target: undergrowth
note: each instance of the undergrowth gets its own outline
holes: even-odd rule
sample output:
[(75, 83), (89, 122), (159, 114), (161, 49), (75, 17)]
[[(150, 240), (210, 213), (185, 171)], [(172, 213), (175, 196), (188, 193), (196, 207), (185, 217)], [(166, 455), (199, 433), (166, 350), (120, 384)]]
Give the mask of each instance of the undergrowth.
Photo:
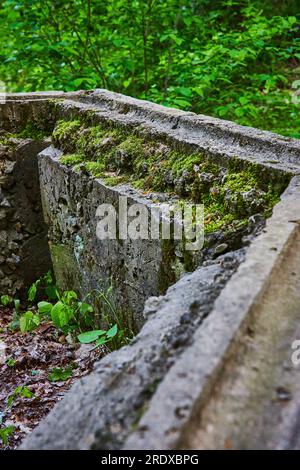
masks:
[[(2, 295), (0, 299), (3, 306), (13, 306), (13, 317), (9, 327), (13, 330), (19, 329), (22, 334), (31, 333), (43, 323), (50, 322), (56, 329), (58, 334), (63, 334), (69, 343), (92, 343), (94, 348), (105, 346), (109, 350), (117, 349), (130, 341), (133, 335), (132, 331), (124, 325), (123, 319), (115, 307), (112, 299), (113, 289), (112, 285), (107, 289), (101, 289), (90, 292), (81, 300), (76, 292), (71, 290), (61, 291), (54, 282), (50, 271), (32, 284), (28, 291), (27, 301), (24, 306), (18, 298), (13, 299), (7, 295)], [(93, 305), (97, 301), (97, 312)]]

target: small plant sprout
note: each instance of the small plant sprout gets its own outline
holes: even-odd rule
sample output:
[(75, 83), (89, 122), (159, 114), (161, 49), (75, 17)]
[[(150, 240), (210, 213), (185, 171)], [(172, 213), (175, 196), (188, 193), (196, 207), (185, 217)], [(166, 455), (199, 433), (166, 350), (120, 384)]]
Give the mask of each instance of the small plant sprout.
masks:
[(29, 390), (28, 387), (24, 386), (18, 386), (13, 392), (13, 393), (8, 396), (7, 400), (7, 404), (9, 408), (11, 408), (15, 399), (18, 397), (28, 398), (32, 398), (34, 397), (34, 393)]
[(7, 366), (12, 368), (13, 367), (15, 366), (16, 362), (16, 360), (12, 358), (8, 358), (6, 362)]
[(64, 381), (65, 381), (71, 377), (73, 372), (73, 370), (72, 366), (70, 366), (64, 369), (62, 368), (54, 368), (50, 373), (48, 377), (51, 382)]
[(1, 304), (4, 306), (10, 305), (9, 304), (11, 301), (10, 297), (7, 295), (2, 295), (0, 299), (1, 300)]
[(14, 431), (14, 426), (10, 425), (3, 428), (0, 428), (0, 439), (4, 445), (7, 445), (8, 443), (9, 437), (13, 435)]

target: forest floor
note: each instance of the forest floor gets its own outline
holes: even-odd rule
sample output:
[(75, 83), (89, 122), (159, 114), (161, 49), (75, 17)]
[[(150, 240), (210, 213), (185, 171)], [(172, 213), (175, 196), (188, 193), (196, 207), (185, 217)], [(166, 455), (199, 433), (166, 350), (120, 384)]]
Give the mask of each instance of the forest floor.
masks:
[(59, 334), (57, 330), (51, 323), (44, 322), (31, 333), (21, 334), (20, 330), (12, 331), (9, 325), (12, 319), (12, 308), (0, 307), (0, 449), (13, 449), (18, 447), (24, 437), (28, 434), (63, 396), (75, 380), (89, 373), (92, 369), (94, 362), (106, 354), (105, 346), (92, 350), (91, 345), (83, 344), (68, 344), (64, 336)]

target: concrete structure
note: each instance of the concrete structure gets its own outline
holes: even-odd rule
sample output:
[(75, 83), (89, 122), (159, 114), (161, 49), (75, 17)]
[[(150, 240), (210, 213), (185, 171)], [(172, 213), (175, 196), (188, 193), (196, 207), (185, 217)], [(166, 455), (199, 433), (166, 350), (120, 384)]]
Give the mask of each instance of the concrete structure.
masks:
[[(80, 215), (94, 212), (98, 201), (113, 201), (117, 194), (130, 190), (130, 197), (148, 204), (149, 199), (125, 186), (110, 187), (100, 180), (73, 171), (59, 162), (60, 151), (50, 147), (40, 154), (39, 160), (43, 207), (50, 241), (56, 245), (67, 245), (73, 268), (64, 273), (59, 267), (52, 249), (54, 269), (61, 283), (68, 282), (67, 273), (72, 272), (69, 282), (84, 291), (96, 284), (99, 272), (108, 277), (113, 272), (117, 284), (116, 303), (124, 299), (140, 330), (133, 343), (109, 355), (96, 364), (94, 372), (79, 381), (30, 436), (22, 443), (22, 448), (107, 449), (299, 448), (300, 425), (298, 421), (300, 376), (291, 360), (293, 339), (299, 339), (300, 293), (299, 245), (300, 235), (300, 141), (248, 128), (224, 121), (166, 108), (101, 90), (55, 95), (38, 94), (8, 96), (8, 102), (0, 107), (0, 128), (16, 132), (30, 122), (50, 133), (59, 119), (83, 119), (89, 126), (101, 123), (119, 128), (144, 139), (152, 139), (185, 152), (201, 152), (205, 159), (220, 167), (223, 177), (233, 163), (236, 170), (241, 172), (256, 167), (264, 186), (272, 185), (284, 189), (288, 184), (265, 227), (256, 213), (250, 215), (248, 226), (238, 232), (210, 234), (204, 255), (196, 259), (197, 266), (193, 273), (185, 273), (185, 265), (161, 282), (162, 265), (177, 266), (175, 250), (164, 255), (160, 243), (128, 243), (125, 249), (110, 242), (106, 247), (95, 243), (92, 216)], [(143, 258), (151, 270), (114, 269), (118, 258), (129, 264)], [(227, 253), (219, 256), (221, 244)]]

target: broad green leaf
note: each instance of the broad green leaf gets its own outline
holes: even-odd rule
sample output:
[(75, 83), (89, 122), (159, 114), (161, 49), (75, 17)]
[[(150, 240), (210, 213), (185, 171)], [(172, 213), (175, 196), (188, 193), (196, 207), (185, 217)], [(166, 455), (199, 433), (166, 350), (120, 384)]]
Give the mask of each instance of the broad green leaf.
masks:
[(65, 381), (66, 380), (72, 376), (73, 371), (71, 366), (70, 366), (65, 369), (59, 368), (54, 368), (50, 373), (48, 377), (51, 382), (61, 381)]
[(59, 328), (62, 326), (61, 323), (61, 319), (62, 313), (65, 307), (62, 301), (58, 301), (52, 308), (50, 313), (52, 321), (57, 328)]
[(106, 331), (102, 330), (93, 330), (83, 333), (79, 334), (77, 337), (80, 343), (86, 344), (91, 343), (95, 341), (101, 336), (106, 334)]
[(44, 314), (50, 314), (53, 306), (51, 303), (44, 301), (42, 301), (38, 303), (38, 307), (39, 313)]
[(27, 311), (26, 313), (21, 316), (19, 321), (20, 325), (20, 329), (22, 333), (30, 332), (40, 324), (40, 320), (39, 315), (35, 314), (31, 311)]
[(106, 336), (106, 337), (111, 339), (112, 338), (116, 335), (118, 331), (118, 327), (116, 323), (112, 328), (107, 331)]

